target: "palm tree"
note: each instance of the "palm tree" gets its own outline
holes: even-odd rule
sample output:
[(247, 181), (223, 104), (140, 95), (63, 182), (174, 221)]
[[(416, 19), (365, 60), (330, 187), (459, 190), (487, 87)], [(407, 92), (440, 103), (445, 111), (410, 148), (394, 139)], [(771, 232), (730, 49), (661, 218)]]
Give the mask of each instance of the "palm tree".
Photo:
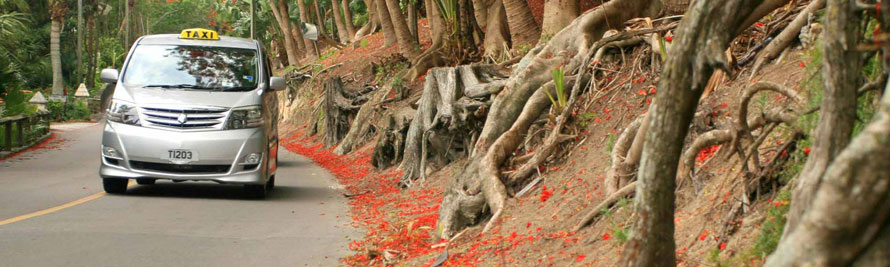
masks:
[(59, 42), (60, 44), (60, 34), (62, 21), (64, 18), (67, 8), (64, 0), (49, 0), (51, 24), (50, 41), (50, 54), (52, 66), (53, 79), (52, 92), (52, 96), (60, 96), (64, 94), (62, 71), (60, 51)]

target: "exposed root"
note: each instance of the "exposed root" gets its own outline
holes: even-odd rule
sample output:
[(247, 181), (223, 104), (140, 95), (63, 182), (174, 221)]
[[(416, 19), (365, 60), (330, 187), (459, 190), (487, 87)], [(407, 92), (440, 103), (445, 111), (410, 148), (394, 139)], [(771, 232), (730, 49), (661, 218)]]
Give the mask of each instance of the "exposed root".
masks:
[(611, 153), (611, 166), (605, 178), (605, 191), (607, 195), (611, 195), (618, 191), (620, 182), (620, 178), (618, 174), (619, 168), (623, 165), (628, 152), (630, 149), (640, 127), (642, 123), (642, 117), (639, 117), (629, 124), (619, 136), (614, 143)]
[(630, 195), (636, 191), (636, 182), (631, 182), (615, 192), (611, 194), (597, 205), (593, 207), (573, 229), (573, 231), (578, 231), (582, 229), (586, 226), (590, 224), (596, 217), (598, 217), (603, 209), (607, 208), (617, 202), (617, 201)]
[(751, 73), (751, 79), (759, 72), (763, 65), (777, 56), (797, 38), (802, 29), (807, 23), (807, 19), (811, 14), (824, 7), (826, 2), (825, 0), (814, 0), (801, 12), (797, 15), (793, 21), (763, 49), (757, 58)]

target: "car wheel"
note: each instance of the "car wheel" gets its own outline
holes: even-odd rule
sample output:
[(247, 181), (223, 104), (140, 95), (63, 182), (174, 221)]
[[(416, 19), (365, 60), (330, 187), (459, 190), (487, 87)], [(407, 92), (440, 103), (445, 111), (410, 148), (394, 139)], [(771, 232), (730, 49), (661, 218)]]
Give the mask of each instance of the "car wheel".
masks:
[(111, 194), (121, 194), (125, 193), (127, 189), (128, 179), (110, 178), (103, 178), (103, 187), (105, 192)]
[(136, 179), (136, 182), (140, 185), (154, 185), (156, 181), (156, 179), (142, 178), (138, 179)]
[(274, 175), (270, 177), (269, 181), (267, 181), (266, 186), (266, 191), (270, 192), (274, 189), (275, 185), (275, 177)]
[(247, 184), (249, 185), (244, 185), (244, 188), (248, 196), (248, 197), (258, 199), (263, 199), (266, 197), (267, 193), (267, 186), (264, 184)]

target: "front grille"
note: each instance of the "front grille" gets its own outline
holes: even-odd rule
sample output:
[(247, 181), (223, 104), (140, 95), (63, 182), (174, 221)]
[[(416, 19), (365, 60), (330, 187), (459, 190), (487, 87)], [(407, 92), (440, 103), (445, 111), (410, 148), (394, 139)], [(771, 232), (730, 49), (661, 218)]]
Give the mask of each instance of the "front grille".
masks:
[(166, 127), (184, 129), (195, 129), (216, 127), (223, 124), (226, 116), (227, 109), (215, 108), (200, 108), (178, 109), (150, 107), (141, 107), (141, 113), (144, 120), (152, 125)]
[(183, 165), (177, 164), (159, 163), (136, 161), (130, 161), (130, 166), (134, 169), (171, 173), (208, 174), (213, 174), (226, 173), (229, 171), (230, 165)]

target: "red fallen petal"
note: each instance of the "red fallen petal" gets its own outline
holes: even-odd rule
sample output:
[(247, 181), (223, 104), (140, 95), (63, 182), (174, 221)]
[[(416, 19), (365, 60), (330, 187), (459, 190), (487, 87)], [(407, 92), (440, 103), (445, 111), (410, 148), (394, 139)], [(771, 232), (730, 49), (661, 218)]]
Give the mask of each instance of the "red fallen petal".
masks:
[(607, 233), (606, 233), (602, 235), (602, 239), (604, 240), (608, 240), (612, 237)]
[(665, 40), (668, 42), (672, 42), (672, 36), (669, 36), (665, 37)]
[(700, 235), (699, 239), (700, 241), (704, 241), (706, 239), (707, 235), (708, 234), (704, 234), (704, 233)]
[(531, 222), (528, 222), (526, 226), (526, 228), (528, 228), (532, 225)]
[(808, 156), (810, 154), (811, 150), (811, 149), (812, 148), (809, 147), (805, 148), (803, 152), (804, 154), (804, 155)]
[(727, 245), (725, 243), (721, 243), (719, 246), (719, 250), (723, 250), (725, 249)]
[(611, 109), (607, 107), (605, 108), (604, 108), (603, 112), (606, 113), (610, 113), (611, 111)]
[(586, 257), (586, 255), (584, 254), (580, 255), (579, 254), (576, 258), (576, 262), (580, 262), (584, 261), (584, 260)]
[(799, 63), (800, 67), (803, 67), (801, 68), (805, 67), (805, 64), (803, 62), (801, 62)]
[(652, 88), (649, 90), (649, 94), (655, 94), (657, 92), (656, 88)]

